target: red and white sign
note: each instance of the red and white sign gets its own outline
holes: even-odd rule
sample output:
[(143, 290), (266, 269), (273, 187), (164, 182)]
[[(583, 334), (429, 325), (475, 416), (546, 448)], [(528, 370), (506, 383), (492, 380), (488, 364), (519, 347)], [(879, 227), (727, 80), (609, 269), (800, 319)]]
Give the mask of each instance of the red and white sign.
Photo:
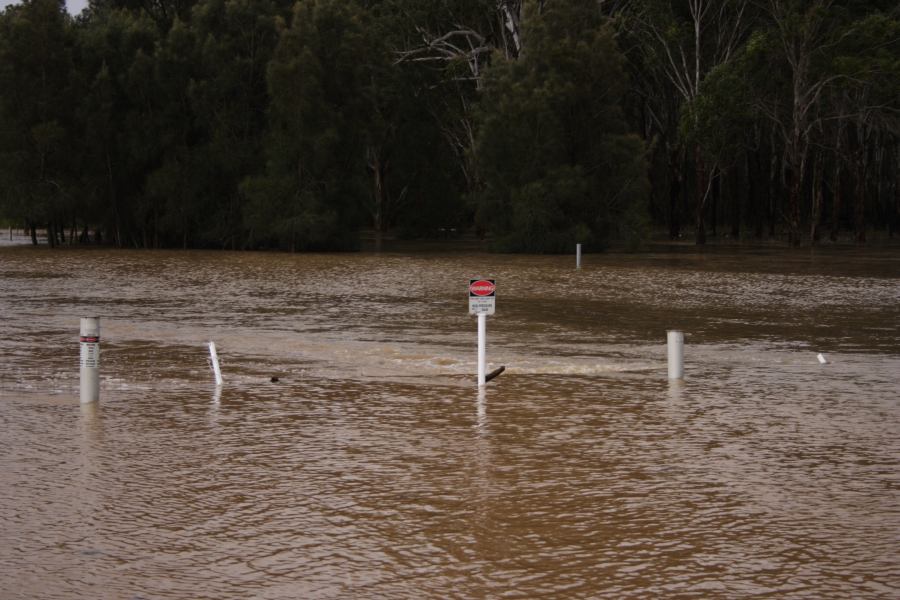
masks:
[(480, 314), (493, 315), (495, 312), (496, 282), (492, 279), (471, 279), (469, 283), (469, 314), (475, 315)]
[(496, 288), (495, 280), (490, 280), (483, 279), (479, 280), (470, 280), (469, 289), (469, 297), (483, 297), (494, 296)]

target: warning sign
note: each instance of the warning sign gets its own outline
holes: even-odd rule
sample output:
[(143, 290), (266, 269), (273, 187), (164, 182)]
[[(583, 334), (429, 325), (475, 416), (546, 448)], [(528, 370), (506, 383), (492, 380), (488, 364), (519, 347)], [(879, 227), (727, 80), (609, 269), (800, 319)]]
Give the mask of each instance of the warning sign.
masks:
[(473, 315), (482, 314), (491, 315), (495, 314), (496, 282), (492, 279), (471, 279), (469, 282), (469, 314)]

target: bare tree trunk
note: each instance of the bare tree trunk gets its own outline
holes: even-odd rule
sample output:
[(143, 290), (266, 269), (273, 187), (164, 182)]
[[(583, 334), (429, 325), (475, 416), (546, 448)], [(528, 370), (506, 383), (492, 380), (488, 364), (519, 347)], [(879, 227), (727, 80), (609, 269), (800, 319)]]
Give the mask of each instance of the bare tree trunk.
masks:
[(854, 221), (855, 239), (857, 243), (866, 243), (865, 218), (865, 200), (867, 164), (867, 150), (864, 146), (860, 151), (860, 155), (857, 160), (856, 169), (856, 176), (854, 197)]
[(681, 213), (680, 209), (681, 199), (681, 195), (683, 191), (683, 178), (681, 164), (680, 153), (676, 150), (670, 153), (669, 160), (669, 174), (670, 178), (669, 195), (669, 233), (670, 239), (675, 240), (679, 239), (681, 232)]
[[(895, 226), (900, 226), (900, 145), (894, 145), (894, 152), (893, 184), (894, 202), (894, 220)], [(893, 237), (894, 228), (891, 229), (891, 237)]]
[(842, 189), (842, 169), (843, 163), (838, 155), (836, 162), (833, 180), (833, 193), (831, 227), (830, 238), (832, 242), (837, 242), (839, 235), (843, 196)]
[(745, 205), (744, 198), (744, 186), (740, 186), (739, 167), (735, 167), (733, 176), (730, 178), (731, 182), (730, 186), (732, 201), (731, 224), (731, 229), (730, 234), (733, 239), (739, 239), (741, 234), (741, 229), (743, 206)]
[(712, 229), (711, 233), (714, 238), (718, 238), (718, 233), (719, 213), (721, 205), (722, 175), (722, 171), (718, 170), (712, 177), (711, 184), (711, 208), (710, 212), (712, 217), (711, 222)]
[(752, 212), (753, 234), (757, 239), (762, 239), (764, 230), (764, 216), (765, 212), (762, 206), (762, 202), (760, 196), (760, 186), (757, 185), (757, 178), (761, 176), (763, 169), (759, 153), (759, 149), (753, 155), (752, 160), (749, 154), (747, 158), (748, 164), (748, 183), (749, 205)]
[(370, 147), (368, 153), (368, 165), (373, 177), (373, 198), (374, 202), (372, 210), (373, 224), (376, 237), (376, 250), (381, 251), (383, 237), (385, 230), (385, 212), (387, 205), (387, 192), (385, 182), (388, 165), (388, 161), (383, 157), (380, 149), (376, 148)]
[(816, 154), (813, 169), (813, 187), (810, 229), (810, 238), (812, 244), (817, 244), (820, 240), (821, 236), (819, 226), (821, 216), (823, 200), (823, 186), (822, 182), (823, 156), (821, 152)]
[(695, 241), (696, 245), (705, 245), (707, 240), (705, 226), (705, 206), (708, 194), (708, 190), (707, 175), (701, 154), (700, 148), (698, 145), (695, 149), (695, 167), (696, 179), (695, 183), (696, 189), (695, 220)]
[(884, 198), (885, 195), (884, 190), (888, 180), (891, 176), (887, 170), (888, 156), (882, 135), (878, 135), (876, 139), (876, 143), (873, 149), (873, 158), (875, 165), (874, 181), (876, 188), (875, 193), (876, 205), (880, 211), (884, 207), (885, 220), (886, 226), (890, 236), (890, 232), (893, 219), (891, 213), (891, 203)]
[(675, 240), (680, 237), (679, 203), (682, 186), (680, 172), (671, 176), (669, 195), (669, 235), (670, 239)]
[(780, 190), (778, 184), (778, 170), (779, 164), (776, 146), (775, 130), (773, 126), (773, 129), (770, 140), (770, 152), (767, 205), (767, 214), (769, 226), (769, 237), (774, 238), (776, 234), (777, 208), (777, 195)]
[(788, 242), (790, 246), (795, 247), (800, 245), (799, 225), (800, 215), (800, 197), (802, 180), (798, 173), (792, 171), (789, 191), (787, 220), (788, 228)]

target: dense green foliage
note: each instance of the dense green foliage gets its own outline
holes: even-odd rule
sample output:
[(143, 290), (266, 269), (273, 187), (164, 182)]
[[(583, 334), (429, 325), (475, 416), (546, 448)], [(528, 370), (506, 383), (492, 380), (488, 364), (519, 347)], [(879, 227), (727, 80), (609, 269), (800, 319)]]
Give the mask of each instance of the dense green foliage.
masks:
[(710, 237), (775, 237), (797, 245), (850, 234), (860, 242), (873, 230), (895, 233), (900, 229), (900, 41), (900, 13), (895, 2), (846, 0), (620, 0), (433, 0), (94, 0), (82, 15), (70, 18), (60, 0), (27, 0), (0, 13), (0, 217), (46, 233), (49, 244), (101, 242), (120, 246), (315, 249), (355, 249), (361, 234), (431, 237), (472, 230), (504, 251), (563, 252), (580, 242), (598, 249), (616, 242), (636, 247), (656, 229), (703, 243)]

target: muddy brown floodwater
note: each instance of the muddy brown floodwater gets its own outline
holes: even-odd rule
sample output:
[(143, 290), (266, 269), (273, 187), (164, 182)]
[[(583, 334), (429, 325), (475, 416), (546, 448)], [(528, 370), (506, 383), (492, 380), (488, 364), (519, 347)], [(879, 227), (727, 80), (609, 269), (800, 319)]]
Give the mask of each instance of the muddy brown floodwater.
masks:
[[(3, 599), (596, 598), (900, 598), (900, 251), (685, 250), (631, 255), (586, 255), (580, 272), (570, 258), (455, 253), (311, 255), (39, 249), (5, 246), (0, 253), (0, 593)], [(488, 368), (508, 368), (479, 395), (475, 383), (476, 321), (467, 315), (466, 287), (470, 277), (497, 278), (497, 315), (488, 319)], [(101, 401), (84, 407), (78, 403), (78, 317), (101, 316)], [(685, 331), (685, 381), (667, 382), (665, 339), (669, 327)], [(217, 390), (206, 359), (209, 340), (217, 343), (226, 385)]]

